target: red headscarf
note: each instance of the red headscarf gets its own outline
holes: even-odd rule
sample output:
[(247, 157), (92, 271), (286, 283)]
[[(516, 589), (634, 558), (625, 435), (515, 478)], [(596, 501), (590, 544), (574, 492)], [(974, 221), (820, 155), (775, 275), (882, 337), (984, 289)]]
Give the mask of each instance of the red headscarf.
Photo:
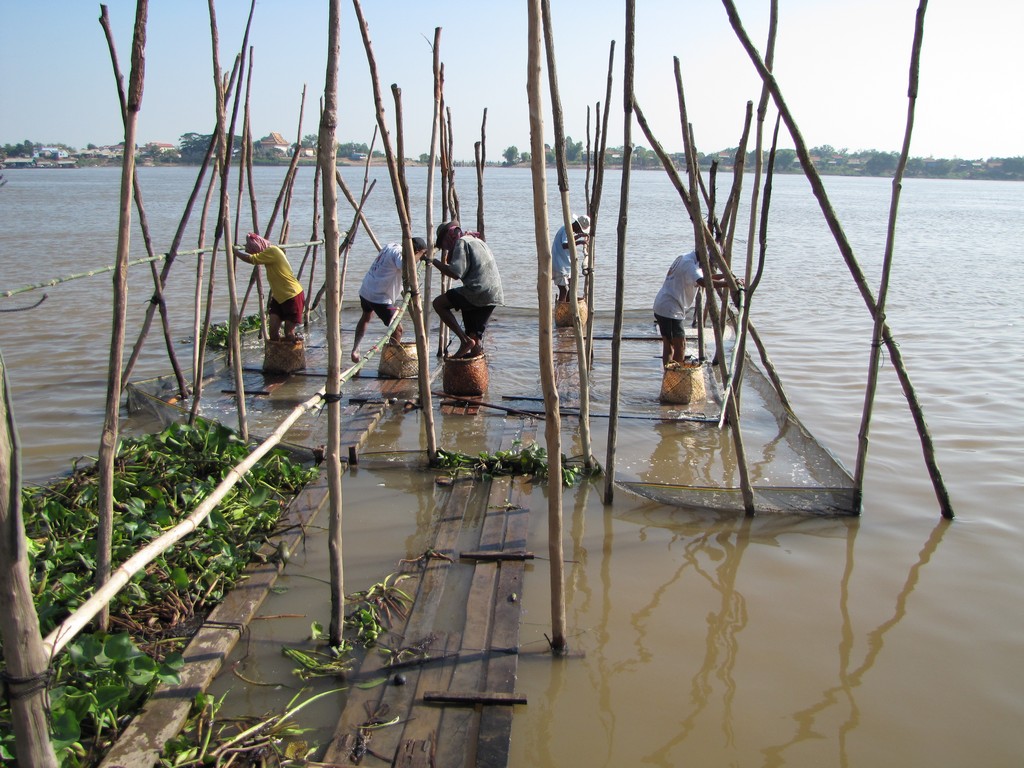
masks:
[(250, 254), (256, 254), (265, 250), (271, 246), (271, 243), (257, 233), (249, 233), (246, 237), (246, 251)]

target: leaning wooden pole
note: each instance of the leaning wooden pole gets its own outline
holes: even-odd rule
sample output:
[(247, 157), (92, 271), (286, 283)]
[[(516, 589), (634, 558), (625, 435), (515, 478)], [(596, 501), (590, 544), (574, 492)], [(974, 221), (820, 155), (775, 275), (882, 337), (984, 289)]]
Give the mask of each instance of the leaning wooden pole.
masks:
[(892, 183), (892, 195), (888, 223), (884, 257), (878, 297), (878, 309), (875, 315), (871, 348), (869, 355), (868, 374), (862, 418), (858, 438), (858, 451), (854, 475), (856, 508), (860, 510), (862, 503), (870, 425), (876, 391), (886, 302), (893, 256), (897, 213), (902, 185), (902, 181), (910, 150), (919, 80), (920, 57), (923, 37), (923, 22), (928, 0), (921, 0), (917, 11), (909, 74), (907, 119), (902, 149)]
[(610, 43), (603, 117), (599, 105), (597, 121), (600, 125), (599, 139), (595, 141), (596, 160), (594, 166), (594, 175), (593, 188), (588, 206), (588, 213), (591, 219), (591, 232), (586, 249), (587, 267), (587, 281), (586, 285), (588, 308), (587, 335), (588, 369), (593, 369), (593, 331), (595, 319), (594, 295), (597, 235), (604, 176), (609, 114), (613, 80), (615, 40)]
[(626, 239), (628, 219), (628, 202), (632, 152), (632, 128), (634, 101), (635, 0), (626, 0), (626, 16), (625, 25), (626, 47), (624, 58), (623, 104), (624, 116), (623, 139), (623, 165), (621, 179), (617, 237), (616, 278), (612, 352), (610, 401), (604, 497), (604, 504), (611, 504), (614, 498), (615, 456), (618, 420), (621, 361), (621, 339), (623, 323)]
[(581, 448), (585, 466), (588, 470), (593, 468), (595, 463), (591, 441), (590, 416), (590, 381), (587, 349), (585, 344), (584, 331), (577, 301), (580, 258), (578, 254), (573, 230), (565, 149), (564, 120), (558, 84), (553, 27), (550, 10), (550, 0), (541, 0), (544, 41), (555, 138), (555, 155), (563, 221), (570, 258), (571, 269), (568, 289), (570, 310), (577, 351), (577, 366), (580, 402), (579, 421)]
[(545, 406), (545, 436), (549, 460), (548, 485), (548, 541), (550, 570), (552, 630), (551, 647), (558, 654), (567, 648), (564, 574), (561, 458), (561, 424), (558, 393), (555, 378), (553, 356), (551, 261), (548, 220), (541, 79), (542, 45), (542, 0), (528, 0), (528, 53), (527, 86), (529, 110), (536, 251), (538, 263), (537, 286), (539, 313), (539, 350), (541, 379)]
[[(860, 293), (873, 318), (879, 313), (878, 306), (849, 242), (828, 197), (819, 173), (811, 160), (807, 145), (782, 95), (780, 88), (744, 29), (733, 1), (723, 0), (731, 25), (761, 78), (768, 86), (774, 101), (789, 131), (802, 166), (828, 225)], [(943, 517), (951, 520), (954, 516), (952, 504), (935, 457), (934, 444), (920, 403), (902, 358), (902, 354), (890, 328), (882, 319), (880, 341), (885, 344), (918, 431), (924, 458)]]
[[(117, 265), (113, 279), (113, 311), (105, 415), (98, 456), (98, 522), (95, 583), (100, 588), (110, 577), (113, 528), (114, 480), (114, 461), (118, 443), (120, 402), (128, 286), (127, 277), (127, 264), (130, 248), (132, 203), (132, 182), (135, 170), (134, 151), (137, 125), (143, 90), (148, 0), (138, 0), (133, 37), (130, 74), (126, 100), (125, 143), (120, 195)], [(110, 611), (105, 606), (97, 618), (97, 627), (106, 630)]]
[[(433, 107), (426, 192), (425, 219), (426, 239), (428, 246), (428, 256), (432, 259), (435, 240), (433, 215), (434, 203), (434, 181), (439, 141), (441, 101), (442, 101), (440, 72), (441, 68), (440, 55), (441, 27), (436, 27), (432, 47), (433, 97)], [(423, 326), (429, 330), (432, 289), (432, 278), (433, 270), (425, 270), (422, 307)]]
[[(376, 63), (368, 28), (359, 0), (352, 0), (358, 20), (370, 71), (376, 110), (376, 119), (383, 143), (403, 237), (403, 276), (411, 297), (411, 312), (415, 330), (418, 356), (420, 404), (424, 415), (424, 426), (429, 461), (434, 462), (437, 452), (436, 436), (434, 430), (433, 414), (426, 332), (422, 319), (422, 312), (416, 274), (415, 254), (412, 239), (411, 213), (402, 168), (404, 158), (396, 155), (388, 132)], [(396, 85), (392, 87), (399, 116), (397, 130), (401, 136), (400, 108), (400, 92)]]
[(326, 448), (326, 465), (330, 503), (329, 539), (331, 595), (330, 643), (334, 646), (342, 645), (343, 638), (345, 599), (343, 561), (341, 454), (341, 340), (339, 258), (341, 236), (338, 224), (336, 166), (336, 140), (338, 97), (338, 76), (340, 49), (340, 0), (329, 0), (328, 53), (323, 105), (318, 140), (318, 163), (321, 169), (324, 236), (324, 255), (327, 286), (327, 314), (328, 372), (325, 398), (328, 410), (328, 442)]
[[(189, 390), (175, 352), (173, 339), (162, 289), (162, 282), (154, 260), (149, 263), (155, 290), (151, 303), (159, 307), (165, 344), (172, 371), (177, 380), (180, 398), (187, 397)], [(120, 69), (106, 7), (102, 7), (100, 22), (104, 30), (114, 72), (123, 123), (126, 119), (127, 102), (123, 87), (123, 76)], [(132, 185), (136, 208), (139, 218), (139, 226), (147, 253), (150, 258), (155, 256), (140, 185), (138, 179), (137, 172), (133, 169)], [(122, 385), (127, 381), (136, 359), (135, 350), (132, 355), (122, 374)]]
[[(755, 512), (754, 499), (750, 480), (742, 434), (739, 405), (734, 393), (730, 394), (722, 405), (727, 414), (733, 442), (742, 498), (746, 514), (751, 517)], [(674, 65), (680, 118), (690, 186), (690, 198), (699, 213), (698, 185), (699, 169), (697, 161), (697, 153), (687, 113), (678, 56), (674, 57)], [(695, 232), (696, 249), (705, 279), (705, 288), (703, 292), (707, 297), (712, 319), (718, 315), (717, 301), (718, 297), (712, 281), (713, 269), (708, 253), (709, 246), (713, 248), (713, 238), (708, 239), (709, 228), (700, 215), (694, 216), (691, 210), (691, 216)], [(725, 353), (723, 329), (719, 323), (713, 321), (712, 326), (715, 335), (716, 353), (722, 383), (728, 382), (730, 377), (727, 358)], [(727, 273), (729, 269), (727, 264), (723, 268)], [(724, 296), (723, 303), (728, 300)]]
[(43, 646), (29, 572), (27, 544), (22, 515), (20, 453), (17, 428), (10, 401), (6, 367), (0, 354), (0, 641), (3, 647), (5, 693), (10, 704), (11, 724), (15, 738), (14, 749), (18, 765), (56, 768), (58, 763), (49, 737), (48, 708), (49, 658)]
[[(235, 403), (237, 414), (239, 436), (244, 440), (248, 441), (248, 430), (239, 328), (239, 308), (237, 294), (235, 262), (230, 224), (229, 181), (233, 143), (234, 122), (237, 116), (240, 97), (240, 88), (236, 87), (230, 127), (227, 122), (226, 107), (226, 93), (221, 90), (222, 82), (219, 58), (219, 36), (217, 28), (214, 0), (208, 0), (211, 30), (214, 78), (216, 93), (216, 106), (220, 140), (218, 147), (221, 177), (218, 220), (214, 246), (214, 256), (217, 249), (218, 236), (224, 247), (229, 297), (229, 347), (235, 390)], [(253, 1), (250, 11), (250, 24), (255, 1)]]

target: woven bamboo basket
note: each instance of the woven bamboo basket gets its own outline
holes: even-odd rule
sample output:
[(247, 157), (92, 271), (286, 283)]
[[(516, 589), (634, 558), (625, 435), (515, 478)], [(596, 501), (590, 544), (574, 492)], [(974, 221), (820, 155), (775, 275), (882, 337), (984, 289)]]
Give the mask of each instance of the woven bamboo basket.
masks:
[(385, 345), (381, 354), (378, 369), (378, 375), (383, 377), (401, 379), (418, 377), (418, 356), (416, 344), (412, 343), (395, 344), (389, 343)]
[(449, 358), (445, 360), (443, 375), (443, 384), (445, 393), (453, 395), (476, 396), (483, 395), (487, 389), (488, 383), (488, 371), (485, 354), (469, 358)]
[[(555, 310), (555, 327), (571, 327), (573, 324), (571, 306), (569, 302), (557, 302)], [(581, 323), (586, 323), (588, 318), (588, 312), (586, 299), (581, 298), (577, 301)]]
[(305, 369), (306, 365), (304, 343), (302, 339), (294, 340), (266, 340), (265, 345), (265, 354), (263, 366), (263, 370), (267, 372), (284, 373), (290, 373)]
[(679, 369), (665, 370), (660, 395), (660, 402), (674, 404), (686, 404), (703, 401), (706, 397), (703, 366), (699, 364), (689, 365), (684, 364)]

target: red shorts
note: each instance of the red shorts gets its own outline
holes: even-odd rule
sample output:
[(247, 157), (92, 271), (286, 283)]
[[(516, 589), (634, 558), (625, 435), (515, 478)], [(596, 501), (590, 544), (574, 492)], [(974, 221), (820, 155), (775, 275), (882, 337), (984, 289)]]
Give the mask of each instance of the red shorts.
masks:
[(300, 293), (282, 303), (277, 302), (271, 295), (268, 306), (268, 314), (279, 316), (284, 321), (299, 324), (303, 323), (304, 297), (304, 292)]

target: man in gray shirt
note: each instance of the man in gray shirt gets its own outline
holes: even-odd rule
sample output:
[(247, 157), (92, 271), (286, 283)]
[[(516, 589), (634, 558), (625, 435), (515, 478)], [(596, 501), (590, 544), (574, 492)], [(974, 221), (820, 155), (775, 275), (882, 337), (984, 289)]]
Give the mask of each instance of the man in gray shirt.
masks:
[[(423, 259), (434, 266), (444, 275), (462, 282), (461, 286), (452, 288), (434, 299), (433, 306), (442, 322), (460, 339), (460, 346), (453, 358), (475, 357), (484, 354), (481, 340), (494, 307), (503, 303), (501, 280), (493, 254), (485, 242), (474, 233), (463, 232), (458, 221), (453, 220), (437, 226), (435, 247), (441, 250), (442, 258)], [(454, 314), (455, 310), (462, 312), (465, 330), (460, 325)]]

